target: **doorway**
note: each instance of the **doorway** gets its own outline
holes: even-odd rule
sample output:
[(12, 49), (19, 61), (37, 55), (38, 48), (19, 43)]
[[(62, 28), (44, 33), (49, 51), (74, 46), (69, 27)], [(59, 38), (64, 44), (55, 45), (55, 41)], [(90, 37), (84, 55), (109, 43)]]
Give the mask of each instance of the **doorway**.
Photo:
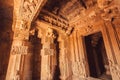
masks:
[(85, 40), (86, 52), (88, 63), (90, 75), (90, 77), (98, 78), (108, 80), (112, 80), (110, 73), (108, 60), (104, 44), (103, 39), (101, 32), (97, 32), (99, 33), (90, 34), (92, 35), (85, 36)]

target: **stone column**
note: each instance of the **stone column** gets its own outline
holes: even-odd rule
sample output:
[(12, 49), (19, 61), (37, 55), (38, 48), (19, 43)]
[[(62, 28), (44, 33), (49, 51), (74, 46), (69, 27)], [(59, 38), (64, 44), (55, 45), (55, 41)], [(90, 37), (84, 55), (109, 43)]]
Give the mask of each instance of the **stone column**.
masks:
[(60, 75), (61, 73), (60, 78), (62, 80), (71, 80), (72, 76), (70, 76), (70, 67), (68, 59), (69, 56), (70, 58), (68, 51), (67, 52), (68, 48), (67, 50), (67, 44), (70, 44), (67, 42), (68, 38), (67, 40), (67, 36), (63, 35), (60, 35), (59, 38), (59, 43), (60, 53), (59, 57), (60, 71)]
[(73, 79), (78, 80), (81, 78), (85, 78), (87, 74), (85, 74), (90, 72), (86, 72), (87, 68), (86, 64), (85, 53), (84, 48), (85, 48), (83, 43), (83, 39), (82, 38), (77, 30), (74, 31), (76, 32), (73, 32), (72, 36), (71, 34), (72, 38), (71, 36), (72, 40), (72, 42), (73, 46), (72, 44), (74, 51), (75, 52), (71, 54), (74, 54), (73, 58), (74, 56), (74, 60), (72, 60), (72, 65), (73, 75)]
[(47, 0), (35, 0), (37, 1), (29, 0), (14, 0), (14, 15), (16, 15), (12, 18), (14, 18), (13, 27), (12, 26), (14, 33), (13, 42), (11, 51), (10, 56), (8, 67), (6, 78), (6, 80), (20, 80), (21, 76), (20, 78), (20, 71), (21, 73), (20, 69), (21, 57), (23, 54), (27, 54), (28, 52), (28, 45), (25, 44), (28, 42), (29, 35), (29, 31), (31, 23), (36, 16), (38, 14), (36, 14), (39, 10), (40, 12), (41, 7), (44, 5)]
[(24, 22), (19, 20), (16, 20), (16, 22), (14, 26), (13, 24), (14, 28), (13, 26), (14, 33), (12, 45), (11, 50), (9, 62), (8, 67), (6, 78), (6, 80), (20, 80), (21, 76), (21, 63), (22, 55), (24, 55), (28, 53), (28, 47), (29, 49), (28, 43), (29, 33), (29, 29), (27, 27), (29, 26), (25, 24), (27, 23), (24, 24)]
[[(119, 15), (120, 17), (119, 13), (120, 15), (119, 7), (118, 5), (114, 5), (109, 7), (105, 9), (104, 8), (104, 13), (101, 15), (104, 21), (104, 25), (105, 24), (102, 31), (103, 31), (103, 36), (105, 40), (104, 42), (105, 42), (107, 53), (109, 62), (110, 70), (113, 80), (119, 80), (120, 78), (120, 57), (119, 59), (120, 53), (119, 55), (120, 51), (120, 47), (119, 42), (120, 42), (119, 37), (120, 39), (119, 35), (119, 31), (116, 30), (120, 30), (119, 25), (119, 17), (120, 19)], [(117, 3), (119, 4), (118, 0)], [(111, 12), (111, 13), (108, 12), (112, 11)]]
[(28, 53), (28, 46), (26, 41), (20, 41), (16, 40), (18, 41), (13, 41), (13, 43), (10, 55), (9, 63), (7, 73), (6, 80), (17, 80), (18, 77), (20, 80), (21, 76), (21, 60), (23, 57), (22, 56)]
[(56, 38), (56, 34), (55, 36), (53, 29), (49, 28), (46, 30), (46, 34), (44, 35), (43, 35), (42, 39), (42, 43), (43, 47), (42, 45), (41, 56), (42, 61), (41, 59), (42, 62), (41, 63), (41, 80), (53, 80), (54, 75), (56, 66), (56, 46), (54, 42)]

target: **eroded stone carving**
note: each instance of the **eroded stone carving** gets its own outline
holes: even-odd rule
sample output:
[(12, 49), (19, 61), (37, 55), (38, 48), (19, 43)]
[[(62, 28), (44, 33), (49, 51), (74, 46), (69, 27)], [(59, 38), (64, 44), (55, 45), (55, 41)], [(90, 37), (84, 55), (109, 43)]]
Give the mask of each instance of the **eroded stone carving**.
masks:
[(110, 20), (111, 22), (112, 18), (116, 18), (119, 17), (119, 10), (117, 6), (113, 6), (105, 9), (104, 8), (104, 13), (101, 14), (101, 17), (105, 20)]
[[(85, 72), (85, 66), (86, 64), (84, 60), (82, 60), (78, 62), (74, 62), (72, 66), (73, 68), (73, 74), (78, 77), (82, 77), (86, 77), (86, 72), (85, 74), (86, 70)], [(82, 76), (80, 76), (80, 75), (81, 75)]]
[(27, 54), (28, 50), (28, 46), (12, 46), (11, 53), (12, 54)]
[(109, 5), (113, 0), (97, 0), (98, 6), (98, 7), (103, 8)]
[(38, 0), (25, 0), (23, 4), (23, 14), (22, 12), (23, 16), (22, 14), (23, 18), (27, 17), (25, 18), (30, 18), (32, 14), (32, 12), (33, 14), (38, 3)]
[(56, 38), (56, 37), (52, 29), (50, 28), (48, 28), (46, 33), (46, 37), (53, 38), (53, 39)]
[(73, 29), (73, 27), (68, 27), (65, 33), (68, 35), (70, 35), (72, 33)]
[(54, 29), (48, 28), (47, 27), (45, 38), (45, 43), (54, 43), (54, 38), (55, 40), (56, 36), (53, 30)]
[(120, 78), (120, 65), (116, 64), (111, 60), (108, 60), (109, 62), (110, 69), (112, 73), (116, 78), (114, 79), (119, 80)]

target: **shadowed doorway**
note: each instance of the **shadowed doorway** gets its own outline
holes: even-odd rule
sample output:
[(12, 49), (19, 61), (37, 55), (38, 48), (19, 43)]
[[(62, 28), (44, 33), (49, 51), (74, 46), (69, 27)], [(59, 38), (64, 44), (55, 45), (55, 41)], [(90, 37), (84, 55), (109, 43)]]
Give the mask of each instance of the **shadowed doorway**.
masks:
[(90, 77), (98, 78), (108, 80), (112, 80), (110, 74), (109, 65), (107, 56), (104, 44), (103, 39), (101, 32), (97, 32), (99, 33), (90, 34), (92, 35), (85, 36), (85, 41), (86, 51), (88, 63), (89, 67)]

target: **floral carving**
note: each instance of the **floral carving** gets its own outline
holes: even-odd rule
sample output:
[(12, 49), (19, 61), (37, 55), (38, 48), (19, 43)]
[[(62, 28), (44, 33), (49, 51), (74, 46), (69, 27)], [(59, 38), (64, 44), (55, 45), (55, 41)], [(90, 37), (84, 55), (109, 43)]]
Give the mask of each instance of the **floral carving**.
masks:
[(22, 14), (23, 18), (29, 19), (29, 17), (30, 19), (33, 13), (34, 13), (36, 8), (39, 3), (38, 4), (38, 0), (25, 0), (23, 4), (22, 12), (23, 10)]

